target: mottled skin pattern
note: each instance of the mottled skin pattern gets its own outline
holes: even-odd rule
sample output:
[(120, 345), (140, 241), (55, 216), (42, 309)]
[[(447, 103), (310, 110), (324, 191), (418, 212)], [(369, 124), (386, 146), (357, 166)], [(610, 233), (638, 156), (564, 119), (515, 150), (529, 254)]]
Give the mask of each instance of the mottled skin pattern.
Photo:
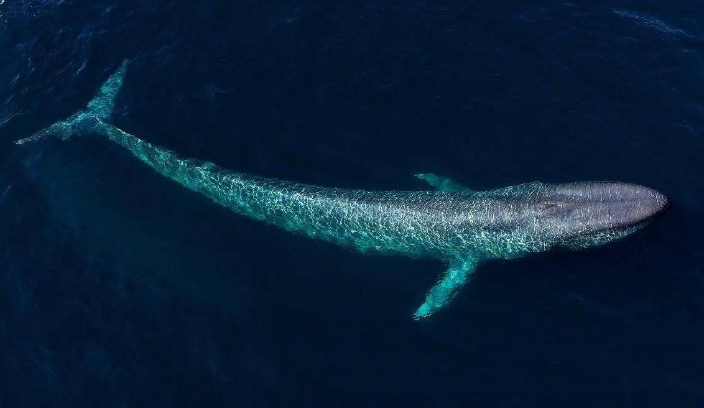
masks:
[(542, 224), (525, 221), (531, 211), (530, 193), (541, 186), (537, 184), (521, 186), (527, 197), (522, 201), (508, 198), (502, 191), (483, 193), (423, 191), (368, 191), (327, 188), (253, 176), (225, 170), (210, 163), (180, 158), (172, 152), (150, 144), (111, 126), (100, 123), (94, 130), (105, 135), (127, 149), (158, 172), (236, 212), (288, 230), (356, 249), (362, 252), (372, 252), (449, 260), (472, 253), (485, 258), (512, 258), (525, 253), (545, 250), (554, 243), (542, 239), (536, 240), (533, 230)]
[(66, 139), (76, 135), (102, 135), (126, 149), (157, 172), (235, 212), (291, 231), (368, 253), (398, 254), (416, 258), (430, 258), (448, 261), (450, 265), (443, 278), (430, 290), (424, 303), (413, 315), (417, 318), (427, 317), (448, 303), (481, 261), (492, 259), (511, 259), (561, 246), (577, 249), (599, 245), (632, 233), (665, 209), (668, 202), (663, 195), (649, 188), (630, 184), (597, 182), (561, 184), (530, 183), (484, 192), (472, 191), (448, 179), (430, 174), (417, 175), (438, 191), (369, 191), (326, 188), (254, 176), (222, 169), (209, 162), (181, 158), (175, 153), (142, 140), (107, 123), (126, 70), (124, 65), (109, 79), (87, 109), (19, 143), (38, 140), (50, 135)]

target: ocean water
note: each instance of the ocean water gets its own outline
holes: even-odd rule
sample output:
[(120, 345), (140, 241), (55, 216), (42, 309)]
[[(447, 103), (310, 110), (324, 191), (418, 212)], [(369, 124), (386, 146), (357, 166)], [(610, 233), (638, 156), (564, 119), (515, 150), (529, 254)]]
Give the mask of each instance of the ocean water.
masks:
[[(385, 407), (701, 407), (704, 403), (704, 181), (704, 5), (691, 1), (464, 2), (346, 1), (0, 0), (0, 407)], [(445, 267), (441, 262), (363, 255), (244, 219), (161, 177), (109, 142), (96, 138), (18, 146), (12, 143), (78, 111), (125, 58), (132, 61), (117, 103), (116, 125), (148, 141), (233, 170), (325, 186), (383, 190), (425, 189), (412, 174), (432, 171), (479, 190), (533, 181), (619, 180), (647, 185), (667, 194), (674, 205), (662, 218), (627, 240), (589, 251), (549, 253), (524, 260), (483, 263), (475, 279), (442, 313), (418, 323), (410, 317)]]

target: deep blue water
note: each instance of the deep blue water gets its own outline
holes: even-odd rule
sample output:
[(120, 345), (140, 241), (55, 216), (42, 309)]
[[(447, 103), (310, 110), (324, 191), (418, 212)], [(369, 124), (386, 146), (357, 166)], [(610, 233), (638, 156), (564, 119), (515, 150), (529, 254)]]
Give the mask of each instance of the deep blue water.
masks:
[[(704, 4), (691, 1), (463, 2), (337, 1), (6, 0), (0, 4), (0, 407), (197, 407), (523, 407), (704, 407), (704, 182)], [(598, 249), (575, 253), (552, 253), (523, 260), (487, 263), (447, 309), (427, 321), (415, 322), (410, 317), (445, 266), (437, 262), (363, 255), (293, 235), (238, 216), (161, 177), (110, 143), (92, 138), (19, 147), (11, 143), (79, 110), (125, 57), (132, 61), (118, 104), (117, 125), (146, 140), (234, 170), (326, 186), (378, 189), (423, 189), (412, 174), (423, 171), (446, 175), (478, 190), (532, 181), (620, 180), (648, 185), (667, 194), (674, 204), (664, 217), (629, 239)]]

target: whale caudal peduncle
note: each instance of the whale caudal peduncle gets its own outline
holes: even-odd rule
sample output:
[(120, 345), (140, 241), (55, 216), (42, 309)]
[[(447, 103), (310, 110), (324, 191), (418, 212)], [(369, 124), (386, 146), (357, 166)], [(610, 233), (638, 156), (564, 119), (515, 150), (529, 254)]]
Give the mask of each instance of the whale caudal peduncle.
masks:
[(430, 316), (448, 304), (461, 287), (465, 285), (481, 262), (493, 259), (511, 259), (560, 247), (575, 249), (597, 246), (625, 236), (644, 226), (667, 208), (668, 200), (663, 194), (646, 187), (620, 182), (590, 182), (559, 184), (529, 183), (487, 191), (474, 191), (450, 179), (429, 173), (415, 175), (432, 187), (431, 191), (371, 191), (328, 188), (250, 175), (221, 168), (211, 162), (182, 158), (173, 151), (151, 144), (110, 124), (116, 100), (129, 64), (125, 62), (106, 82), (85, 109), (17, 143), (23, 144), (53, 137), (65, 140), (82, 135), (101, 135), (129, 151), (137, 159), (165, 177), (239, 214), (309, 237), (324, 240), (365, 253), (391, 254), (442, 260), (450, 265), (437, 284), (428, 291), (425, 300), (412, 316), (417, 319)]

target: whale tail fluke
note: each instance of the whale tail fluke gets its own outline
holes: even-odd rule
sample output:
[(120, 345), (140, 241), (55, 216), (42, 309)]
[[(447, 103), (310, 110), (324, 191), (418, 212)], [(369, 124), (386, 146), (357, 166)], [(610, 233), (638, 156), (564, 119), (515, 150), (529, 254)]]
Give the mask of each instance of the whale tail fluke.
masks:
[(114, 110), (116, 98), (122, 86), (129, 60), (125, 60), (116, 72), (108, 78), (94, 97), (87, 105), (86, 109), (79, 111), (63, 121), (59, 121), (27, 138), (18, 140), (14, 143), (20, 145), (39, 141), (54, 137), (62, 140), (66, 140), (73, 136), (87, 134), (101, 122), (111, 120)]
[(124, 78), (129, 62), (129, 60), (124, 60), (118, 70), (107, 79), (93, 99), (87, 104), (87, 113), (92, 115), (101, 120), (108, 120), (112, 119), (112, 115), (114, 110), (116, 98), (123, 84)]

